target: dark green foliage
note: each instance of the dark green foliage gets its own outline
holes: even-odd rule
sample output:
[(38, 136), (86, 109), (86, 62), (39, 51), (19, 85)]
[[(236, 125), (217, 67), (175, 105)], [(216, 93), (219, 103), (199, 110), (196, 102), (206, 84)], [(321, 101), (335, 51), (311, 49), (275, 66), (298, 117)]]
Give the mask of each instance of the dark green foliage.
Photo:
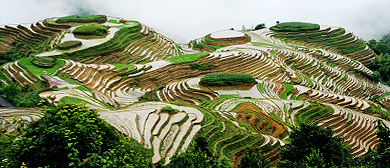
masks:
[(212, 62), (206, 62), (204, 63), (200, 63), (202, 64), (196, 63), (191, 63), (190, 65), (191, 69), (206, 70), (212, 69), (214, 67), (214, 63)]
[(107, 19), (108, 18), (104, 15), (70, 15), (72, 16), (67, 16), (58, 18), (56, 21), (58, 23), (72, 23), (70, 22), (79, 23), (88, 23), (95, 22), (102, 23), (106, 21)]
[(208, 74), (201, 78), (200, 83), (209, 86), (225, 86), (229, 85), (244, 84), (253, 83), (256, 81), (255, 80), (252, 76), (248, 74), (236, 73), (211, 73), (213, 74)]
[(0, 54), (0, 65), (5, 64), (5, 63), (15, 61), (23, 57), (24, 55), (25, 57), (25, 53), (23, 51), (19, 50), (12, 49), (12, 50), (7, 51), (6, 53)]
[[(328, 127), (325, 128), (314, 124), (306, 124), (300, 123), (298, 128), (293, 128), (293, 131), (289, 134), (290, 139), (290, 143), (286, 144), (286, 146), (282, 148), (280, 154), (281, 158), (281, 162), (278, 163), (278, 167), (293, 167), (296, 165), (302, 165), (309, 162), (307, 157), (311, 157), (310, 155), (318, 154), (312, 152), (317, 150), (321, 153), (324, 160), (320, 163), (326, 163), (326, 168), (332, 165), (339, 166), (345, 166), (348, 162), (351, 157), (351, 151), (343, 144), (344, 140), (339, 137), (333, 137), (333, 131)], [(317, 156), (317, 160), (320, 160), (321, 157)]]
[(87, 25), (83, 25), (76, 28), (73, 32), (75, 35), (90, 36), (103, 36), (107, 34), (109, 26), (106, 26), (98, 24), (89, 24)]
[(169, 106), (166, 106), (162, 108), (161, 111), (164, 112), (173, 113), (177, 113), (181, 111), (177, 109), (173, 109), (173, 108)]
[(195, 142), (197, 143), (190, 145), (190, 146), (186, 151), (179, 154), (171, 158), (171, 162), (165, 167), (170, 168), (231, 168), (234, 166), (233, 165), (228, 158), (224, 156), (220, 157), (213, 157), (210, 153), (205, 147), (207, 146), (207, 141), (203, 139), (204, 140), (197, 140), (196, 138)]
[(379, 79), (384, 82), (384, 83), (389, 85), (390, 83), (390, 56), (388, 53), (384, 54), (383, 53), (374, 59), (369, 62), (371, 63), (366, 66), (373, 71), (374, 71), (375, 75), (373, 78), (378, 76), (378, 72), (380, 74)]
[[(27, 121), (22, 119), (17, 116), (15, 116), (10, 120), (0, 118), (0, 126), (1, 124), (0, 131), (0, 158), (1, 162), (0, 163), (0, 167), (9, 167), (9, 162), (8, 157), (10, 153), (12, 153), (11, 149), (10, 151), (10, 146), (12, 146), (13, 141), (18, 138), (23, 131), (24, 131), (27, 124)], [(10, 133), (9, 130), (14, 130)]]
[(379, 139), (380, 142), (376, 149), (375, 154), (373, 159), (373, 163), (374, 161), (378, 167), (387, 168), (385, 167), (390, 167), (390, 159), (389, 161), (390, 155), (390, 129), (385, 125), (384, 125), (383, 121), (379, 120), (377, 122), (377, 128), (378, 130), (377, 135)]
[(71, 41), (67, 41), (62, 43), (57, 46), (57, 49), (63, 50), (67, 50), (75, 48), (82, 46), (82, 42), (81, 41), (77, 41), (73, 40)]
[(199, 44), (194, 41), (192, 43), (193, 48), (197, 49), (195, 48), (202, 49), (203, 49), (203, 45), (201, 44)]
[(42, 105), (46, 105), (50, 106), (50, 104), (46, 101), (40, 98), (38, 95), (41, 91), (39, 90), (31, 91), (31, 89), (26, 85), (22, 87), (22, 90), (18, 88), (18, 84), (15, 82), (11, 82), (13, 83), (7, 84), (0, 83), (0, 96), (4, 97), (11, 103), (15, 106), (18, 107), (41, 107)]
[(318, 30), (320, 29), (320, 25), (312, 23), (298, 22), (284, 22), (282, 23), (281, 23), (271, 27), (270, 29), (274, 31), (283, 32), (300, 32), (309, 31)]
[(250, 146), (252, 147), (247, 148), (245, 154), (246, 155), (242, 158), (241, 159), (240, 163), (238, 166), (238, 168), (268, 168), (270, 167), (269, 160), (266, 159), (266, 155), (262, 153), (261, 154), (262, 150), (260, 149), (262, 148)]
[(390, 53), (390, 49), (389, 44), (386, 43), (385, 40), (375, 41), (377, 40), (373, 39), (371, 40), (366, 44), (378, 55), (379, 55), (383, 53), (384, 54), (388, 53), (389, 55)]
[[(323, 156), (322, 157), (322, 153), (318, 150), (313, 149), (309, 156), (306, 156), (302, 163), (293, 163), (292, 167), (297, 168), (314, 168), (312, 167), (319, 168), (323, 168), (330, 167), (331, 165), (330, 163), (326, 163)], [(338, 167), (333, 165), (332, 165), (332, 167)]]
[(92, 110), (84, 106), (72, 104), (73, 105), (66, 104), (50, 109), (46, 109), (44, 117), (30, 124), (20, 139), (16, 141), (12, 148), (13, 153), (11, 159), (13, 166), (18, 167), (24, 163), (29, 167), (42, 167), (46, 166), (55, 167), (143, 167), (151, 166), (150, 152), (134, 141), (124, 137), (124, 135), (119, 133), (111, 126), (99, 117), (96, 110)]
[(363, 157), (362, 157), (355, 159), (357, 161), (356, 165), (364, 165), (365, 167), (380, 168), (386, 168), (390, 167), (390, 159), (389, 161), (390, 155), (390, 130), (381, 120), (377, 120), (377, 130), (378, 128), (377, 137), (378, 137), (380, 142), (377, 146), (377, 147), (370, 151)]
[(56, 63), (57, 59), (56, 57), (34, 57), (31, 61), (32, 64), (38, 67), (43, 68), (51, 68), (55, 66), (57, 62)]
[(258, 30), (266, 28), (266, 27), (265, 23), (261, 23), (257, 25), (256, 25), (254, 29), (254, 30)]

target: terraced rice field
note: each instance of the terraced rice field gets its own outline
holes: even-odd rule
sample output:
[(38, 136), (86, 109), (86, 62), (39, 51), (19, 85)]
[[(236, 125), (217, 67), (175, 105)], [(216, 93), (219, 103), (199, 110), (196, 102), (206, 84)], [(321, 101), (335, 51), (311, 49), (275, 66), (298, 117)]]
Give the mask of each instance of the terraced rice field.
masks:
[[(16, 82), (21, 87), (26, 85), (35, 90), (40, 90), (40, 96), (53, 104), (82, 102), (91, 107), (98, 110), (102, 118), (128, 136), (135, 139), (146, 147), (154, 150), (153, 163), (164, 159), (167, 164), (173, 155), (187, 149), (195, 137), (205, 137), (208, 142), (207, 148), (216, 156), (228, 156), (233, 162), (238, 163), (246, 146), (258, 145), (274, 165), (278, 159), (279, 146), (285, 146), (288, 133), (299, 122), (316, 122), (320, 125), (329, 125), (336, 134), (346, 139), (345, 143), (352, 148), (354, 156), (361, 156), (378, 143), (374, 121), (380, 119), (389, 127), (390, 122), (380, 118), (378, 114), (365, 114), (374, 106), (390, 106), (389, 88), (356, 73), (356, 71), (369, 75), (374, 73), (365, 65), (377, 55), (349, 31), (338, 27), (321, 26), (320, 30), (302, 33), (298, 32), (275, 32), (268, 29), (247, 32), (233, 31), (218, 31), (192, 41), (187, 45), (180, 45), (138, 21), (131, 21), (109, 16), (109, 22), (101, 23), (110, 27), (110, 34), (101, 39), (79, 39), (71, 33), (76, 25), (56, 23), (54, 17), (28, 25), (16, 25), (0, 26), (0, 54), (19, 47), (23, 50), (32, 50), (33, 55), (44, 57), (58, 56), (57, 64), (51, 68), (43, 68), (35, 67), (28, 61), (32, 58), (25, 58), (0, 66), (0, 81), (5, 84)], [(212, 87), (199, 84), (200, 79), (207, 74), (221, 72), (251, 74), (257, 81), (252, 85)], [(36, 120), (41, 116), (37, 109), (14, 109), (0, 108), (0, 116), (8, 116), (19, 115), (30, 120)], [(78, 40), (84, 43), (82, 47), (65, 51), (56, 50), (56, 45), (69, 40)], [(181, 111), (176, 113), (160, 111), (165, 105)], [(382, 95), (381, 101), (374, 102), (369, 99)]]

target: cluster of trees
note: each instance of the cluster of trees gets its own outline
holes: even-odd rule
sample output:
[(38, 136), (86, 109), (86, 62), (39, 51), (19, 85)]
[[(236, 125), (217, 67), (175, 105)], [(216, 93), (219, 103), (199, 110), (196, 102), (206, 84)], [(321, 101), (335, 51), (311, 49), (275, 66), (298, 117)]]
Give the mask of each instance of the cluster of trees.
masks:
[(381, 40), (377, 41), (374, 39), (371, 40), (366, 44), (379, 56), (374, 59), (370, 61), (370, 64), (366, 66), (375, 72), (370, 77), (370, 78), (377, 81), (380, 81), (385, 84), (390, 85), (390, 34), (384, 36)]
[(25, 166), (30, 167), (122, 167), (153, 167), (151, 160), (152, 152), (146, 149), (134, 139), (126, 138), (113, 127), (100, 118), (96, 111), (81, 105), (71, 104), (66, 104), (53, 108), (46, 109), (44, 116), (40, 119), (29, 124), (27, 128), (22, 133), (21, 137), (12, 141), (8, 147), (2, 149), (1, 158), (2, 162), (0, 163), (2, 167), (21, 167)]
[(345, 146), (343, 138), (337, 137), (333, 137), (333, 131), (328, 127), (322, 127), (315, 124), (305, 124), (301, 123), (298, 128), (294, 128), (290, 135), (290, 141), (280, 152), (281, 160), (276, 167), (291, 168), (301, 167), (304, 168), (316, 167), (320, 168), (333, 167), (346, 167), (355, 168), (359, 167), (378, 168), (384, 168), (390, 166), (390, 147), (390, 132), (389, 128), (385, 126), (381, 120), (377, 120), (377, 126), (378, 130), (377, 135), (380, 140), (379, 145), (365, 155), (360, 157), (352, 158), (351, 149)]
[(32, 91), (30, 87), (28, 85), (24, 85), (21, 90), (19, 87), (18, 89), (18, 85), (15, 81), (9, 84), (4, 84), (0, 82), (0, 96), (5, 98), (12, 104), (17, 107), (40, 107), (39, 103), (47, 106), (51, 106), (48, 102), (40, 98), (38, 95), (40, 92), (40, 90)]

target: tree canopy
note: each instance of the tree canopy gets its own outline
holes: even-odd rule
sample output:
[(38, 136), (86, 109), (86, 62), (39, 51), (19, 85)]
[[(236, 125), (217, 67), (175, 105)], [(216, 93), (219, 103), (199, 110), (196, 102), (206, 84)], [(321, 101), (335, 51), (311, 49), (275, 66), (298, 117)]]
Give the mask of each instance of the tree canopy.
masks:
[[(346, 165), (348, 161), (351, 156), (351, 151), (343, 144), (344, 140), (339, 137), (333, 137), (333, 131), (328, 127), (324, 128), (315, 124), (308, 124), (300, 123), (298, 127), (293, 129), (289, 136), (290, 138), (290, 143), (287, 143), (285, 147), (282, 148), (280, 154), (281, 158), (281, 162), (278, 163), (278, 167), (296, 167), (300, 165), (304, 165), (310, 163), (313, 158), (319, 160), (323, 159), (322, 163), (327, 163), (326, 167), (331, 165), (340, 166)], [(319, 166), (317, 165), (308, 165), (311, 166)], [(319, 163), (317, 162), (311, 162), (314, 163)]]
[(207, 145), (207, 141), (204, 137), (200, 137), (195, 140), (195, 141), (186, 151), (179, 154), (171, 158), (171, 162), (165, 167), (170, 168), (229, 168), (233, 167), (233, 165), (230, 160), (230, 159), (225, 156), (220, 157), (216, 157), (211, 154), (206, 147)]
[(134, 140), (126, 138), (113, 127), (100, 118), (96, 111), (81, 105), (71, 104), (65, 104), (58, 107), (45, 110), (44, 116), (40, 119), (31, 123), (25, 131), (20, 139), (16, 141), (11, 148), (10, 161), (10, 167), (18, 167), (25, 165), (28, 167), (145, 167), (152, 166), (149, 151), (144, 148)]
[(375, 78), (379, 76), (379, 79), (384, 82), (384, 83), (389, 85), (390, 83), (390, 55), (387, 53), (381, 53), (379, 56), (374, 59), (373, 58), (367, 66), (367, 67), (371, 69), (374, 73), (371, 78)]
[(245, 155), (242, 159), (241, 157), (240, 163), (238, 166), (238, 168), (260, 168), (258, 167), (265, 168), (269, 168), (270, 166), (270, 161), (266, 159), (266, 155), (265, 154), (261, 152), (261, 148), (256, 146), (250, 146), (252, 147), (248, 147), (245, 152)]
[(254, 30), (258, 30), (266, 28), (266, 27), (265, 23), (261, 23), (257, 25), (256, 25), (254, 29)]

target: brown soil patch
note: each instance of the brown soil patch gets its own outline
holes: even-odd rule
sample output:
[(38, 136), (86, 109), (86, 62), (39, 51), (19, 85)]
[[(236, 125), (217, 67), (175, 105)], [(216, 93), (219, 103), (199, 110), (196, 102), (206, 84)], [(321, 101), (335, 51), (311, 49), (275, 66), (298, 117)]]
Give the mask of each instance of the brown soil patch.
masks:
[(281, 123), (275, 119), (263, 113), (258, 107), (251, 103), (242, 103), (239, 105), (233, 110), (231, 111), (237, 112), (237, 114), (236, 118), (241, 121), (249, 124), (258, 132), (262, 132), (260, 133), (271, 135), (275, 137), (280, 138), (286, 131), (286, 126)]

